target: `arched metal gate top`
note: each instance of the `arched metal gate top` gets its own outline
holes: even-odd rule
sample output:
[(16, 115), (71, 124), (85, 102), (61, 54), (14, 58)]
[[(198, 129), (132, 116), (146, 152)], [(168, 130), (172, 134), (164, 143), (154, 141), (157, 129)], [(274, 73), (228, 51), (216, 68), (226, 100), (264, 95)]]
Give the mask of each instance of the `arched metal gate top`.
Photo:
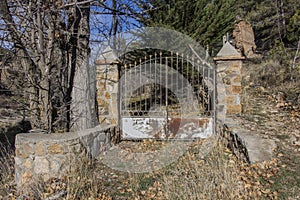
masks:
[(198, 58), (196, 54), (187, 55), (171, 52), (150, 50), (150, 52), (144, 52), (140, 51), (125, 55), (125, 61), (120, 73), (121, 77), (119, 82), (120, 124), (122, 131), (122, 139), (142, 139), (146, 138), (165, 139), (182, 139), (205, 138), (213, 134), (215, 130), (216, 113), (215, 110), (215, 93), (216, 77), (215, 68)]

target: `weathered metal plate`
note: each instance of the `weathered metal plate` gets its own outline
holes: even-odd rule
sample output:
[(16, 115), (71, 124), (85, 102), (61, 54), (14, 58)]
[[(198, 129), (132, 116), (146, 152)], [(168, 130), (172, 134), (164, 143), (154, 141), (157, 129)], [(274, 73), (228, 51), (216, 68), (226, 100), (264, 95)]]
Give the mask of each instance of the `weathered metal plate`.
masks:
[(169, 125), (169, 131), (168, 138), (179, 139), (185, 139), (202, 138), (206, 138), (210, 137), (213, 133), (213, 119), (211, 118), (171, 118), (168, 123)]
[(161, 138), (161, 139), (165, 138), (166, 120), (165, 118), (139, 118), (123, 117), (122, 120), (122, 135), (123, 139), (133, 139), (154, 138)]
[[(203, 138), (207, 138), (213, 134), (213, 118), (169, 118), (166, 124), (166, 118), (154, 118), (152, 117), (146, 118), (139, 117), (141, 118), (122, 117), (122, 129), (123, 133), (122, 135), (123, 139), (143, 139), (147, 138), (160, 139), (184, 139)], [(165, 131), (168, 130), (168, 133)]]

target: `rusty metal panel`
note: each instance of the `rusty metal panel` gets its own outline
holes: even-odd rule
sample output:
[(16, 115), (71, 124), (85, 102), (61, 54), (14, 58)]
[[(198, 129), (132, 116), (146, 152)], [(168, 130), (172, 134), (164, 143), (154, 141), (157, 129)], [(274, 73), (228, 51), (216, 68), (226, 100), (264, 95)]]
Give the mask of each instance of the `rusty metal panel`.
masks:
[(169, 131), (168, 138), (177, 139), (184, 139), (203, 138), (207, 138), (213, 134), (213, 118), (173, 118), (168, 121), (169, 127), (168, 126)]

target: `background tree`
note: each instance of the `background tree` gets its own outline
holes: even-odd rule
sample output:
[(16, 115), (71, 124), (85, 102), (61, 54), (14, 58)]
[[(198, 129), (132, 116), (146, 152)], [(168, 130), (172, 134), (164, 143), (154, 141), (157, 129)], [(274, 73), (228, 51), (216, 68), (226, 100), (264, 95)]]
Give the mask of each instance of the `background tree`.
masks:
[(253, 25), (255, 33), (257, 45), (262, 50), (269, 50), (278, 42), (282, 43), (285, 47), (289, 48), (293, 47), (294, 48), (297, 46), (298, 38), (300, 34), (299, 30), (300, 24), (299, 14), (300, 6), (299, 2), (294, 0), (266, 0), (262, 1), (244, 1), (240, 6), (240, 12), (241, 16), (249, 21)]
[(46, 1), (38, 0), (20, 1), (0, 0), (0, 20), (4, 38), (2, 38), (14, 53), (14, 65), (18, 67), (17, 74), (18, 77), (24, 77), (17, 82), (23, 90), (24, 97), (28, 97), (29, 103), (30, 119), (33, 127), (45, 130), (48, 132), (59, 131), (68, 131), (73, 127), (76, 129), (83, 129), (92, 126), (92, 118), (88, 98), (89, 94), (88, 71), (89, 45), (90, 30), (89, 26), (90, 4), (91, 1), (78, 0), (58, 1)]
[(167, 1), (153, 1), (146, 3), (142, 3), (146, 10), (152, 8), (141, 22), (143, 24), (147, 26), (161, 26), (179, 31), (189, 35), (192, 37), (204, 46), (209, 45), (216, 53), (222, 44), (222, 37), (227, 31), (232, 30), (235, 17), (234, 6), (236, 1), (232, 0), (226, 1), (225, 0), (217, 1), (208, 0), (204, 1), (190, 1), (171, 0)]
[(300, 24), (299, 15), (300, 5), (298, 1), (294, 0), (265, 0), (261, 1), (255, 0), (226, 0), (213, 1), (215, 0), (193, 1), (169, 0), (153, 0), (155, 1), (139, 0), (139, 6), (148, 11), (140, 21), (143, 25), (150, 26), (161, 26), (174, 29), (189, 35), (195, 39), (203, 46), (209, 45), (214, 51), (213, 56), (219, 50), (222, 43), (222, 36), (227, 32), (231, 32), (233, 28), (233, 24), (240, 19), (245, 19), (253, 26), (255, 34), (258, 49), (262, 51), (268, 51), (279, 43), (286, 48), (296, 48), (299, 37), (299, 22)]

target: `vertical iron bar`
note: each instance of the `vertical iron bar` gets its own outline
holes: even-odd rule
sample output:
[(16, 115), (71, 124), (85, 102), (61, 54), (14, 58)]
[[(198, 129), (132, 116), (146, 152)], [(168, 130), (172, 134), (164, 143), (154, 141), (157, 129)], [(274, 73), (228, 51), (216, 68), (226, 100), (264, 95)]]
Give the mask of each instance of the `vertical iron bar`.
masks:
[[(146, 112), (147, 108), (147, 103), (146, 90), (147, 88), (145, 87), (148, 87), (146, 83), (143, 83), (143, 86), (142, 91), (143, 97), (145, 102), (143, 112)], [(146, 55), (144, 59), (146, 60), (144, 62), (146, 66), (146, 62), (147, 58)], [(144, 81), (148, 81), (148, 77), (147, 79)], [(145, 73), (145, 78), (147, 76)]]
[(201, 95), (200, 92), (202, 91), (199, 91), (201, 86), (200, 77), (200, 62), (198, 58), (197, 61), (197, 84), (198, 82), (197, 87), (197, 97), (198, 103), (197, 105), (198, 109), (197, 107), (200, 117), (201, 115), (200, 105), (199, 104), (201, 103), (199, 97), (200, 99)]
[(118, 123), (119, 127), (122, 127), (121, 118), (121, 113), (122, 107), (121, 103), (122, 101), (121, 97), (122, 93), (121, 91), (121, 87), (124, 87), (120, 85), (120, 79), (122, 71), (122, 68), (124, 66), (119, 63), (117, 64), (118, 68), (118, 88), (117, 101), (118, 109), (117, 107), (118, 111)]
[(204, 93), (205, 89), (205, 76), (206, 78), (205, 73), (205, 67), (203, 62), (202, 64), (202, 75), (203, 79), (202, 77), (201, 90), (201, 94), (202, 98), (201, 103), (202, 105), (203, 115), (206, 115), (207, 114), (205, 108), (205, 97), (206, 99), (205, 95), (205, 91)]
[[(135, 94), (132, 95), (134, 95), (132, 98), (132, 103), (131, 103), (134, 110), (136, 110), (136, 100), (134, 96), (137, 96), (135, 95), (136, 91), (131, 91)], [(138, 79), (137, 78), (137, 72), (138, 74), (137, 69), (137, 61), (135, 61), (134, 70), (134, 80)], [(134, 82), (133, 84), (132, 80), (131, 78), (132, 90), (134, 89)]]
[(184, 91), (183, 87), (184, 79), (184, 69), (183, 71), (184, 67), (184, 55), (182, 52), (181, 57), (181, 66), (182, 64), (181, 68), (182, 74), (181, 89), (182, 90), (181, 93), (183, 99), (184, 96)]
[(152, 65), (152, 55), (149, 55), (150, 64), (149, 68), (150, 66), (149, 76), (151, 77), (149, 78), (150, 82), (149, 84), (150, 90), (147, 99), (149, 99), (149, 110), (150, 112), (150, 108), (152, 107), (152, 94), (151, 94), (153, 90), (153, 84), (151, 83), (152, 81), (151, 82), (152, 78), (152, 72), (151, 74), (152, 69), (151, 71)]
[[(211, 70), (209, 66), (207, 66), (208, 75), (206, 76), (208, 77), (207, 80), (208, 82), (210, 79), (210, 78), (211, 74), (213, 76), (213, 81), (214, 79), (214, 72), (212, 72), (212, 74), (211, 73)], [(208, 94), (207, 99), (207, 104), (209, 105), (207, 105), (209, 113), (210, 111), (211, 113), (211, 105), (209, 97), (210, 94), (208, 93), (207, 96)], [(208, 92), (209, 92), (209, 88), (208, 87)], [(211, 116), (213, 114), (212, 112)]]
[(162, 52), (160, 52), (160, 91), (159, 89), (160, 93), (160, 107), (161, 109), (163, 105), (162, 102), (162, 66), (161, 68), (162, 64)]
[[(131, 112), (132, 112), (133, 106), (131, 101), (133, 93), (132, 94), (133, 85), (131, 81), (132, 80), (132, 76), (131, 67), (132, 67), (130, 63), (129, 68), (129, 79), (130, 83), (129, 88), (130, 93), (129, 98), (129, 107)], [(136, 70), (136, 68), (133, 69)], [(136, 62), (135, 65), (136, 67)]]
[(217, 127), (217, 112), (216, 108), (218, 107), (216, 107), (217, 101), (216, 99), (217, 95), (217, 84), (216, 80), (217, 76), (217, 72), (215, 71), (217, 71), (216, 66), (213, 66), (212, 71), (213, 69), (213, 82), (214, 86), (213, 97), (213, 107), (214, 111), (213, 122), (213, 134), (216, 135), (217, 129), (216, 131)]
[[(139, 63), (140, 61), (139, 66), (140, 66), (139, 69), (140, 70), (139, 73), (139, 81), (140, 79), (139, 84), (140, 89), (139, 92), (140, 94), (139, 95), (140, 103), (139, 101), (140, 106), (138, 107), (140, 107), (139, 111), (142, 112), (142, 103), (141, 105), (142, 97), (142, 86), (141, 88), (142, 84), (142, 80), (141, 79), (142, 75), (141, 71), (142, 73), (141, 66), (142, 60), (140, 57)], [(138, 110), (138, 109), (139, 108), (135, 109)], [(137, 105), (136, 106), (137, 108)]]
[(126, 91), (127, 83), (126, 85), (127, 74), (126, 69), (127, 65), (125, 63), (124, 68), (124, 80), (125, 78), (124, 84), (121, 85), (122, 90), (123, 90), (125, 91), (121, 91), (120, 96), (121, 94), (121, 106), (122, 104), (121, 109), (124, 110), (125, 112), (127, 111), (126, 106), (127, 108), (127, 100), (126, 93), (127, 89)]
[(179, 67), (178, 64), (179, 66), (178, 60), (179, 62), (178, 58), (179, 60), (178, 55), (179, 55), (177, 51), (176, 53), (176, 75), (177, 73), (176, 80), (176, 92), (178, 92), (178, 89), (179, 85), (178, 87), (179, 81)]
[(156, 107), (157, 95), (157, 76), (156, 72), (157, 62), (156, 58), (157, 60), (157, 54), (156, 51), (154, 57), (155, 55), (154, 63), (155, 61), (154, 65), (155, 73), (154, 72), (155, 78), (155, 82), (154, 80), (155, 83), (154, 84), (155, 89), (154, 93), (155, 91), (154, 98), (154, 104)]
[[(191, 80), (192, 90), (193, 98), (195, 93), (194, 90), (195, 92), (194, 86), (195, 88), (194, 72), (195, 66), (195, 57), (193, 54), (192, 59), (192, 67)], [(195, 108), (194, 105), (195, 107), (194, 102), (196, 100), (193, 99), (192, 107), (193, 109), (193, 113), (195, 110)]]
[[(189, 80), (189, 55), (186, 55), (186, 77), (188, 84), (187, 82), (188, 86), (190, 85)], [(189, 96), (189, 88), (191, 87), (187, 87), (187, 99)], [(190, 109), (190, 105), (188, 105), (188, 111)]]
[(170, 89), (172, 90), (174, 82), (173, 79), (173, 71), (174, 67), (173, 58), (173, 52), (171, 52), (171, 63), (170, 76), (170, 80), (171, 78), (170, 83)]
[(165, 89), (166, 95), (165, 93), (166, 97), (166, 103), (165, 101), (166, 107), (166, 136), (168, 139), (168, 130), (169, 132), (168, 123), (168, 57), (166, 57), (166, 73), (165, 71), (166, 75), (165, 74), (166, 78)]

